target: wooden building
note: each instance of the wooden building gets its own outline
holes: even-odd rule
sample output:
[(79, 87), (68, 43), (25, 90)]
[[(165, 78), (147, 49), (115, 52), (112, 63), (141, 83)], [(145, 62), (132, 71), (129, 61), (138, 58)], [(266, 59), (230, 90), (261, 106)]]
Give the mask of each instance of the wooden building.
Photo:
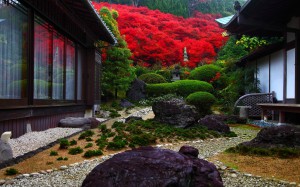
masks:
[(280, 114), (283, 113), (279, 121), (284, 122), (284, 111), (300, 113), (300, 85), (300, 13), (299, 8), (297, 5), (297, 0), (248, 0), (235, 15), (225, 18), (218, 19), (216, 20), (222, 28), (226, 29), (229, 34), (241, 36), (242, 35), (272, 37), (283, 37), (283, 42), (260, 49), (243, 58), (239, 63), (247, 68), (252, 67), (256, 68), (258, 73), (256, 75), (260, 82), (260, 88), (262, 92), (274, 92), (277, 99), (280, 104), (266, 104), (262, 109), (270, 109), (278, 110)]
[(0, 133), (7, 131), (12, 131), (13, 137), (17, 137), (25, 133), (28, 126), (34, 131), (39, 131), (54, 127), (58, 125), (60, 119), (67, 117), (81, 117), (92, 114), (94, 105), (100, 104), (100, 78), (101, 56), (98, 49), (93, 45), (98, 41), (105, 41), (113, 45), (117, 43), (115, 38), (88, 0), (0, 0)]

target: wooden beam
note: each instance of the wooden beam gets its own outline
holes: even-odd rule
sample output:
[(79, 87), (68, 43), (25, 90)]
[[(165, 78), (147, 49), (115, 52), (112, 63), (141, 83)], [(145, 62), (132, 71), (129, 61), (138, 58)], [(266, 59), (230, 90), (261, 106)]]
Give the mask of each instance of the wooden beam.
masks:
[(271, 25), (265, 22), (259, 20), (248, 18), (246, 18), (243, 14), (239, 14), (237, 18), (237, 23), (240, 25), (251, 26), (253, 28), (258, 28), (266, 30), (275, 31), (284, 31), (285, 27), (286, 26), (280, 25)]

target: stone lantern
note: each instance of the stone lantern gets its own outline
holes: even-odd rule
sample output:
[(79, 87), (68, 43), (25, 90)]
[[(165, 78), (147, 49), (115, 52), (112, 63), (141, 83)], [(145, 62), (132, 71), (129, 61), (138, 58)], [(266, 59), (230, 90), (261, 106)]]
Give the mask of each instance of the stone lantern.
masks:
[(172, 77), (171, 81), (175, 81), (180, 80), (180, 66), (178, 65), (176, 65), (174, 69), (172, 71)]

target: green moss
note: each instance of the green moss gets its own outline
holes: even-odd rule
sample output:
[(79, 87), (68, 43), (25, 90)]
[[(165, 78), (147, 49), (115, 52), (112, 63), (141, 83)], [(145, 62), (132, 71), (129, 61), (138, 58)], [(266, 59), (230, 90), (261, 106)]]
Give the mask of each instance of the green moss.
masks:
[(5, 175), (9, 175), (9, 176), (18, 174), (20, 172), (16, 169), (14, 168), (10, 168), (5, 170)]
[(74, 155), (79, 154), (83, 152), (83, 149), (79, 147), (74, 147), (76, 148), (70, 148), (68, 153), (72, 155)]

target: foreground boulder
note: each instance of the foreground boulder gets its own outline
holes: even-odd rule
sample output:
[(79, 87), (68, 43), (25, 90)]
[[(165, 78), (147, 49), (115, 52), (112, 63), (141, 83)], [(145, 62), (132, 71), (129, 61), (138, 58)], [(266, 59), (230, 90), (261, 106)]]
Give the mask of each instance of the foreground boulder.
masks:
[(199, 115), (194, 106), (188, 105), (186, 104), (184, 100), (180, 99), (170, 99), (172, 100), (164, 101), (157, 101), (153, 103), (152, 109), (155, 115), (155, 116), (154, 120), (171, 125), (177, 127), (183, 128), (196, 124), (198, 119), (199, 119)]
[(279, 126), (264, 128), (260, 131), (254, 139), (248, 142), (242, 143), (242, 145), (247, 146), (256, 147), (269, 148), (273, 148), (277, 147), (278, 148), (283, 147), (296, 148), (300, 148), (300, 128), (296, 126), (282, 125), (283, 126)]
[(108, 187), (130, 187), (134, 186), (145, 187), (152, 187), (156, 186), (163, 187), (171, 186), (186, 187), (205, 187), (210, 186), (219, 187), (223, 186), (222, 180), (219, 173), (214, 165), (204, 160), (198, 159), (196, 155), (198, 150), (194, 148), (186, 146), (178, 153), (174, 151), (150, 147), (143, 147), (117, 154), (110, 159), (96, 166), (87, 176), (83, 182), (82, 187), (89, 187), (103, 186)]
[(203, 118), (202, 118), (198, 121), (199, 125), (204, 126), (208, 128), (208, 130), (212, 130), (217, 131), (221, 133), (229, 133), (230, 131), (230, 129), (228, 125), (224, 123), (224, 120), (222, 116), (214, 115), (208, 115)]

